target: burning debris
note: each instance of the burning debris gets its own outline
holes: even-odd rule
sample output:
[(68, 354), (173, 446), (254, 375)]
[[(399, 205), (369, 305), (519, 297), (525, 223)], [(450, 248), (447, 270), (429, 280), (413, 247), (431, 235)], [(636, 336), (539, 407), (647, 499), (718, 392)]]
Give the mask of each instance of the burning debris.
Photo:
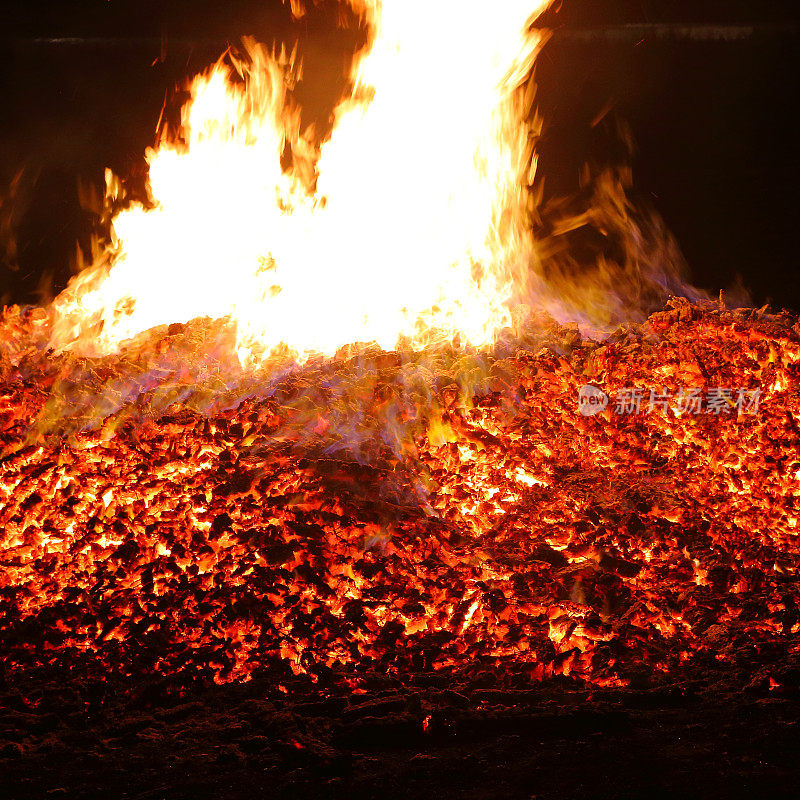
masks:
[(366, 35), (327, 131), (303, 130), (294, 91), (303, 74), (296, 51), (267, 50), (249, 39), (192, 82), (177, 127), (162, 126), (139, 191), (107, 172), (104, 232), (89, 264), (47, 308), (3, 308), (0, 329), (0, 763), (25, 796), (115, 796), (126, 779), (125, 796), (247, 796), (374, 797), (377, 778), (404, 773), (415, 797), (426, 773), (449, 790), (479, 773), (494, 795), (531, 797), (531, 752), (547, 797), (584, 796), (620, 760), (664, 797), (663, 773), (641, 754), (669, 750), (681, 790), (711, 798), (695, 781), (717, 782), (716, 741), (724, 741), (726, 769), (744, 740), (747, 757), (724, 778), (756, 777), (760, 792), (778, 796), (786, 771), (764, 783), (765, 765), (797, 750), (795, 702), (800, 695), (798, 320), (792, 314), (729, 308), (686, 286), (680, 252), (661, 224), (628, 198), (628, 165), (585, 167), (579, 196), (548, 200), (534, 183), (540, 122), (534, 109), (533, 65), (546, 35), (531, 24), (548, 0), (508, 0), (493, 7), (461, 0), (349, 0), (349, 19)]
[[(273, 685), (357, 690), (440, 674), (528, 683), (558, 675), (603, 687), (658, 680), (707, 663), (752, 670), (751, 681), (787, 680), (756, 669), (759, 653), (780, 651), (790, 660), (798, 660), (798, 535), (797, 380), (800, 328), (792, 316), (696, 306), (676, 301), (666, 311), (601, 343), (582, 340), (575, 330), (538, 321), (538, 340), (497, 346), (472, 360), (429, 356), (427, 384), (412, 381), (422, 366), (411, 353), (368, 351), (304, 365), (227, 410), (201, 412), (177, 403), (161, 409), (157, 387), (135, 400), (140, 413), (150, 401), (159, 413), (135, 417), (117, 408), (96, 428), (44, 435), (33, 424), (75, 368), (76, 355), (46, 356), (47, 317), (7, 309), (2, 324), (2, 398), (0, 652), (9, 686), (38, 674), (81, 674), (88, 683), (113, 679), (132, 688), (156, 679), (177, 693), (192, 685), (268, 678)], [(757, 414), (732, 406), (717, 413), (680, 413), (659, 405), (648, 414), (618, 414), (612, 404), (592, 417), (578, 413), (579, 392), (589, 382), (612, 396), (624, 388), (732, 387), (762, 391)], [(129, 358), (111, 356), (91, 364), (97, 381), (106, 388), (131, 367)], [(180, 348), (185, 329), (160, 346)]]

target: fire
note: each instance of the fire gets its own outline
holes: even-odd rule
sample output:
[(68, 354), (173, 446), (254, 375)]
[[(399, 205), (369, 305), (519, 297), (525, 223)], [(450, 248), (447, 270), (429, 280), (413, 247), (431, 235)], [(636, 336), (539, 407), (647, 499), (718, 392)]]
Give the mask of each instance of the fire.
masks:
[[(150, 203), (131, 203), (113, 217), (112, 242), (54, 303), (53, 345), (92, 355), (118, 352), (125, 341), (153, 327), (205, 317), (231, 320), (236, 326), (236, 350), (244, 366), (281, 349), (303, 359), (312, 353), (331, 354), (347, 343), (374, 342), (389, 350), (402, 341), (418, 348), (443, 339), (484, 346), (512, 322), (512, 303), (524, 294), (535, 251), (526, 212), (532, 159), (529, 100), (523, 88), (543, 36), (529, 30), (529, 21), (547, 5), (546, 0), (509, 0), (487, 11), (486, 4), (461, 0), (350, 0), (369, 26), (369, 46), (353, 60), (351, 94), (339, 103), (331, 136), (320, 145), (309, 131), (301, 133), (299, 112), (290, 101), (291, 87), (301, 74), (292, 54), (273, 54), (247, 40), (245, 57), (230, 57), (193, 81), (179, 132), (148, 152)], [(119, 183), (108, 176), (109, 202), (120, 197)], [(287, 147), (293, 152), (293, 165), (285, 169), (280, 162)]]
[[(542, 38), (526, 25), (545, 4), (508, 0), (498, 9), (450, 0), (350, 0), (369, 26), (369, 45), (353, 64), (351, 93), (337, 106), (332, 134), (322, 143), (302, 127), (290, 93), (301, 72), (294, 56), (246, 42), (246, 56), (228, 58), (194, 81), (178, 132), (148, 152), (150, 198), (114, 214), (112, 245), (46, 310), (5, 309), (0, 319), (0, 649), (8, 684), (44, 669), (106, 681), (160, 675), (176, 693), (191, 685), (269, 677), (274, 686), (362, 689), (372, 679), (399, 681), (440, 670), (483, 682), (487, 670), (516, 684), (559, 675), (605, 687), (642, 680), (643, 674), (677, 676), (716, 660), (738, 667), (743, 644), (787, 653), (800, 624), (791, 591), (799, 568), (796, 385), (800, 351), (795, 317), (681, 302), (604, 342), (585, 341), (576, 328), (531, 314), (511, 337), (502, 337), (534, 290), (538, 250), (527, 215), (532, 150), (525, 83)], [(764, 387), (762, 415), (672, 413), (579, 415), (574, 403), (588, 380), (607, 393), (633, 386)], [(628, 229), (629, 209), (609, 189), (597, 212), (610, 229)], [(304, 363), (263, 379), (276, 353)], [(125, 199), (118, 181), (109, 175), (109, 207)], [(576, 284), (575, 306), (591, 296)], [(431, 348), (442, 341), (474, 346)]]

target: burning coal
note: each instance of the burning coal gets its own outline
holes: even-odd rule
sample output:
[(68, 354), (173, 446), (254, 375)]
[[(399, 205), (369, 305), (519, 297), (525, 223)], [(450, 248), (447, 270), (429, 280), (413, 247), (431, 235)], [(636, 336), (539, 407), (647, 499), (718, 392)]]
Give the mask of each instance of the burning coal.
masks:
[[(48, 309), (6, 309), (0, 322), (0, 648), (7, 682), (50, 672), (137, 682), (157, 676), (178, 693), (191, 684), (268, 677), (277, 688), (293, 682), (350, 688), (435, 674), (491, 675), (523, 682), (559, 675), (608, 686), (718, 663), (741, 665), (748, 647), (798, 652), (797, 385), (800, 333), (794, 317), (677, 302), (647, 320), (590, 342), (576, 325), (562, 326), (540, 311), (568, 310), (559, 317), (617, 324), (651, 284), (669, 289), (674, 276), (617, 190), (599, 182), (596, 207), (550, 232), (561, 237), (586, 224), (622, 233), (619, 261), (600, 259), (590, 288), (571, 278), (571, 255), (536, 237), (529, 189), (535, 157), (529, 74), (542, 36), (529, 30), (531, 3), (513, 0), (487, 13), (476, 3), (362, 0), (354, 5), (370, 29), (369, 45), (354, 59), (351, 94), (339, 103), (331, 136), (321, 142), (301, 128), (290, 92), (301, 71), (291, 54), (271, 54), (252, 42), (195, 80), (179, 128), (148, 153), (150, 199), (114, 211), (111, 243)], [(608, 402), (579, 414), (581, 391), (596, 398), (636, 386), (664, 389), (731, 387), (760, 397), (758, 414), (722, 404), (716, 414), (686, 414), (659, 406), (651, 415), (616, 415)], [(109, 176), (109, 208), (124, 198), (118, 181)], [(593, 314), (598, 285), (606, 307)]]
[[(529, 346), (495, 350), (480, 372), (488, 377), (468, 391), (455, 380), (468, 369), (453, 362), (417, 388), (417, 404), (398, 405), (398, 389), (411, 374), (400, 353), (362, 352), (357, 358), (310, 362), (275, 387), (270, 399), (250, 400), (210, 417), (176, 405), (146, 425), (111, 416), (105, 428), (48, 443), (25, 443), (59, 368), (33, 345), (48, 317), (7, 313), (3, 320), (1, 496), (0, 644), (7, 680), (75, 668), (87, 680), (162, 681), (176, 692), (199, 681), (225, 682), (267, 675), (276, 687), (297, 684), (356, 688), (436, 673), (528, 681), (561, 674), (604, 686), (722, 665), (748, 670), (750, 652), (797, 652), (798, 534), (797, 386), (800, 334), (795, 318), (676, 305), (643, 326), (601, 344), (584, 342), (575, 330), (541, 323)], [(650, 415), (578, 414), (578, 395), (588, 379), (612, 395), (625, 387), (738, 386), (763, 392), (757, 414), (732, 407), (719, 413), (680, 414), (658, 406)], [(352, 423), (375, 449), (362, 464), (335, 452), (335, 424), (360, 393), (365, 415)], [(402, 459), (377, 436), (391, 410), (413, 422)], [(332, 394), (333, 377), (343, 386), (350, 375), (350, 394)], [(781, 683), (768, 669), (748, 679)]]

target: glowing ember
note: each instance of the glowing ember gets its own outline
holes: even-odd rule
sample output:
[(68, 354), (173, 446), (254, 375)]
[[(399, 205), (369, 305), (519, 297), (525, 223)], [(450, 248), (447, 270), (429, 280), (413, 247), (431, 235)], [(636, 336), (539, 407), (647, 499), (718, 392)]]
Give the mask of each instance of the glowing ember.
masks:
[[(46, 670), (127, 681), (158, 674), (179, 692), (191, 684), (269, 677), (278, 692), (291, 680), (358, 690), (369, 679), (400, 681), (432, 671), (532, 680), (564, 675), (607, 687), (710, 662), (738, 663), (741, 647), (768, 645), (796, 654), (798, 541), (797, 372), (800, 361), (797, 319), (678, 303), (641, 326), (598, 344), (521, 308), (535, 288), (536, 252), (527, 215), (531, 133), (523, 84), (541, 41), (526, 23), (546, 2), (507, 0), (497, 8), (461, 0), (352, 0), (370, 28), (370, 45), (354, 62), (351, 95), (338, 106), (333, 132), (322, 144), (303, 134), (289, 92), (299, 73), (291, 58), (246, 43), (247, 55), (195, 79), (179, 133), (148, 153), (150, 204), (132, 204), (115, 216), (113, 245), (46, 311), (5, 310), (0, 325), (0, 647), (6, 683)], [(717, 416), (659, 410), (648, 416), (615, 416), (607, 406), (578, 414), (579, 391), (590, 381), (603, 396), (623, 387), (738, 387), (763, 393), (759, 414), (747, 416), (727, 407)], [(614, 184), (600, 183), (599, 228), (625, 231), (624, 266), (646, 257), (652, 275), (672, 274), (644, 245)], [(571, 305), (587, 308), (592, 295), (576, 283)], [(617, 273), (601, 258), (597, 267), (609, 283)], [(589, 213), (564, 226), (588, 225)], [(120, 187), (109, 177), (110, 200)]]
[[(418, 408), (400, 390), (409, 365), (396, 354), (374, 353), (349, 361), (310, 363), (264, 399), (212, 417), (177, 409), (152, 425), (121, 424), (112, 440), (102, 431), (31, 445), (27, 431), (61, 365), (37, 354), (36, 341), (47, 333), (46, 314), (7, 313), (2, 322), (0, 417), (5, 456), (0, 461), (0, 652), (8, 684), (39, 670), (77, 670), (84, 679), (139, 681), (157, 675), (177, 691), (196, 682), (224, 682), (266, 675), (278, 690), (288, 680), (354, 688), (372, 680), (403, 681), (421, 673), (514, 676), (525, 682), (559, 674), (608, 686), (715, 664), (747, 668), (749, 652), (797, 653), (799, 544), (798, 535), (797, 383), (800, 360), (796, 318), (676, 306), (640, 329), (603, 344), (585, 344), (571, 330), (551, 327), (537, 346), (494, 352), (481, 379), (467, 392), (453, 385), (452, 366), (442, 362)], [(578, 414), (578, 390), (589, 378), (610, 393), (625, 386), (763, 386), (759, 414), (677, 415), (660, 409), (650, 415)], [(363, 426), (377, 419), (375, 450), (368, 465), (330, 456), (338, 404), (359, 409)], [(380, 443), (393, 401), (419, 419), (404, 462)], [(327, 394), (335, 376), (349, 393)]]
[[(233, 61), (243, 80), (234, 82), (231, 67), (221, 64), (194, 81), (179, 133), (147, 153), (151, 208), (135, 203), (113, 219), (113, 246), (57, 300), (53, 344), (87, 353), (114, 353), (124, 340), (156, 326), (204, 317), (232, 319), (237, 325), (237, 352), (246, 365), (283, 346), (303, 358), (313, 351), (328, 354), (351, 342), (376, 342), (389, 350), (404, 339), (419, 347), (441, 338), (484, 345), (511, 322), (510, 301), (524, 292), (534, 253), (526, 211), (531, 155), (528, 109), (522, 87), (542, 37), (527, 30), (527, 22), (546, 5), (545, 0), (509, 0), (488, 10), (484, 3), (444, 0), (433, 4), (416, 0), (372, 0), (355, 4), (370, 28), (370, 44), (354, 63), (351, 96), (339, 103), (333, 133), (320, 146), (299, 133), (299, 115), (287, 101), (287, 90), (298, 71), (287, 56), (274, 57), (250, 41), (246, 60)], [(292, 167), (284, 171), (280, 160), (287, 144), (295, 155)], [(115, 196), (119, 187), (110, 176), (109, 194)]]

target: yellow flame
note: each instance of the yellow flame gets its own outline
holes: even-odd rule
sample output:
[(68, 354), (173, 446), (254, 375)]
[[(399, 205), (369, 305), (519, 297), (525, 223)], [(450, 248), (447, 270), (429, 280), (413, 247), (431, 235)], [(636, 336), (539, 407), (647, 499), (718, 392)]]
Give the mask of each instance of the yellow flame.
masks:
[[(237, 325), (237, 351), (242, 361), (251, 363), (283, 346), (302, 358), (313, 352), (328, 354), (351, 342), (375, 342), (387, 349), (404, 340), (420, 348), (437, 336), (483, 345), (511, 321), (510, 305), (535, 255), (525, 211), (532, 149), (523, 86), (543, 37), (529, 30), (528, 21), (547, 5), (547, 0), (508, 0), (496, 5), (460, 0), (350, 0), (371, 28), (370, 45), (354, 62), (351, 95), (338, 105), (332, 135), (319, 146), (300, 135), (299, 116), (286, 98), (297, 73), (290, 55), (273, 56), (250, 40), (245, 43), (248, 57), (229, 66), (222, 62), (194, 80), (178, 136), (148, 152), (150, 204), (133, 203), (113, 217), (112, 245), (56, 299), (53, 344), (89, 354), (117, 352), (124, 341), (156, 326), (200, 317), (229, 318)], [(294, 167), (285, 171), (280, 162), (287, 143), (294, 154)], [(109, 196), (119, 190), (109, 177)]]

